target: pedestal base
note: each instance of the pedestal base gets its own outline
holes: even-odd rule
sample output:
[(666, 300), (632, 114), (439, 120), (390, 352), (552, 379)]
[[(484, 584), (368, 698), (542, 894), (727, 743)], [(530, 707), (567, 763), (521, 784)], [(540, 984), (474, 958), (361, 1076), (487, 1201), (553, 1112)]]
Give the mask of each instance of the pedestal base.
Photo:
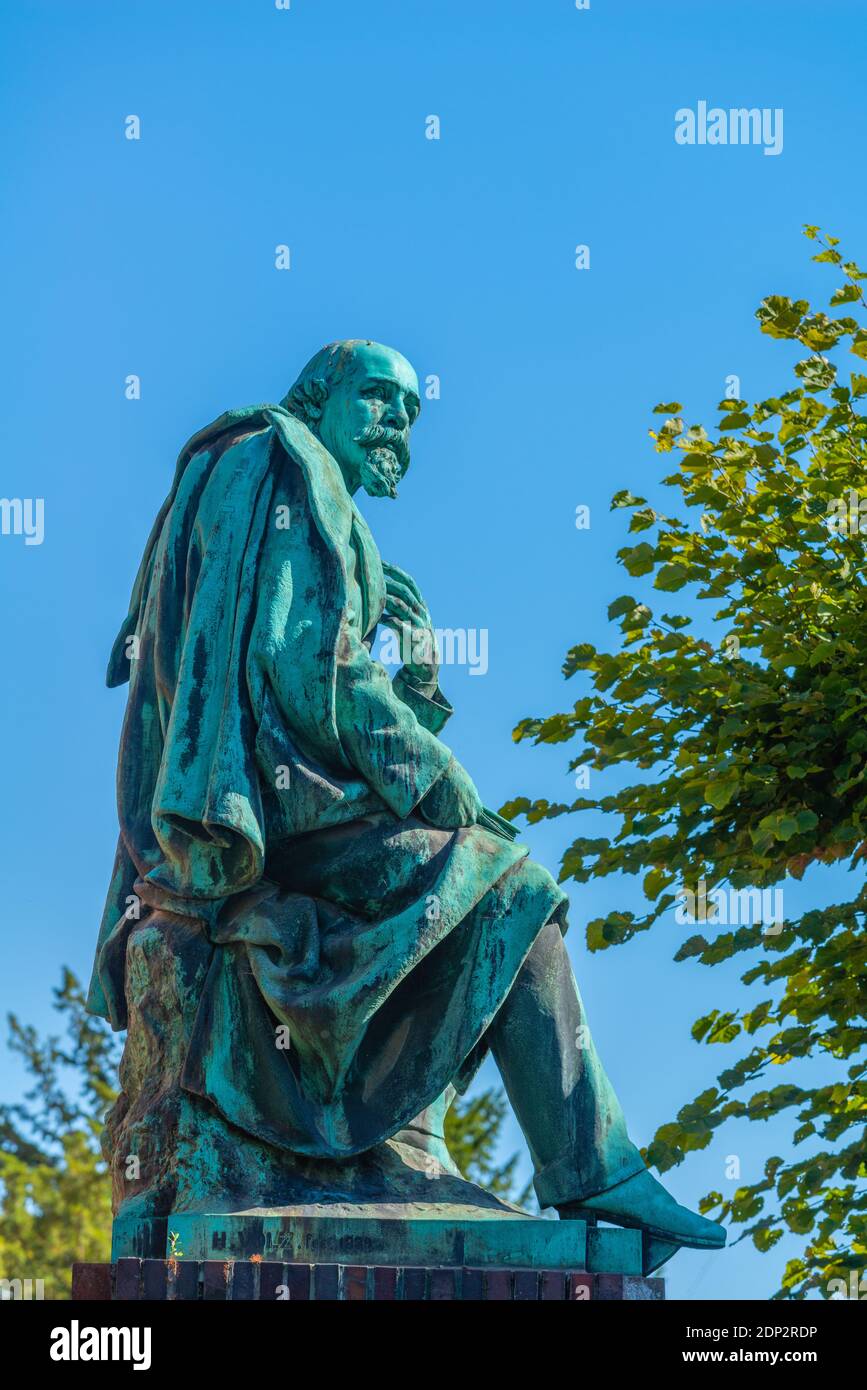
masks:
[(561, 1269), (541, 1269), (465, 1266), (460, 1267), (283, 1263), (269, 1260), (168, 1260), (124, 1258), (113, 1264), (74, 1264), (71, 1293), (73, 1301), (660, 1301), (664, 1299), (664, 1280), (627, 1274)]
[(146, 1232), (140, 1219), (127, 1230), (122, 1218), (115, 1221), (112, 1255), (114, 1261), (131, 1256), (168, 1258), (181, 1251), (183, 1259), (200, 1261), (261, 1260), (314, 1265), (415, 1266), (550, 1268), (642, 1275), (642, 1244), (640, 1232), (613, 1227), (589, 1227), (581, 1220), (545, 1220), (510, 1210), (477, 1213), (432, 1203), (426, 1207), (341, 1205), (262, 1209), (238, 1212), (182, 1212), (148, 1220)]

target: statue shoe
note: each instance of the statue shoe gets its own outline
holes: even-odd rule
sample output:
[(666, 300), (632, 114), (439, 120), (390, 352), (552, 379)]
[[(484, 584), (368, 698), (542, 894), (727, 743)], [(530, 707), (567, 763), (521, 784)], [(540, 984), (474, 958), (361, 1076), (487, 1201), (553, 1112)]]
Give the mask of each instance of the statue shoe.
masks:
[[(557, 1207), (561, 1218), (586, 1220), (592, 1222), (600, 1220), (630, 1228), (640, 1229), (651, 1240), (699, 1249), (719, 1249), (726, 1244), (726, 1228), (680, 1205), (647, 1169), (593, 1197)], [(657, 1261), (657, 1267), (671, 1256), (672, 1251)]]
[(662, 1241), (650, 1236), (646, 1232), (642, 1232), (642, 1275), (646, 1277), (652, 1274), (667, 1262), (681, 1248), (680, 1244), (667, 1241)]

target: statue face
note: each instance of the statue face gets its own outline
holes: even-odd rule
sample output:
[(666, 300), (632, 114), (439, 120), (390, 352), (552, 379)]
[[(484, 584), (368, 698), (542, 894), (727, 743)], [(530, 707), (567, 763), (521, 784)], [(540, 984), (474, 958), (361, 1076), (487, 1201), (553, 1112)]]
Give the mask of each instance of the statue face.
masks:
[(330, 386), (317, 431), (323, 443), (339, 464), (351, 494), (361, 487), (372, 496), (396, 497), (398, 484), (409, 467), (409, 431), (419, 412), (420, 402), (417, 376), (408, 361), (398, 352), (378, 344), (363, 344), (356, 349), (340, 381)]

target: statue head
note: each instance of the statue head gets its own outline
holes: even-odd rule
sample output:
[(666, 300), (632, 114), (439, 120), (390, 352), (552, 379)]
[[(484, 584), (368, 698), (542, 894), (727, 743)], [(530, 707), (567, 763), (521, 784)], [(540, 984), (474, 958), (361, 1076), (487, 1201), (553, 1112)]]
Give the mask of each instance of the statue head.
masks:
[(361, 487), (372, 496), (396, 496), (398, 484), (410, 466), (409, 431), (420, 411), (419, 380), (409, 362), (398, 351), (369, 340), (346, 340), (325, 346), (307, 364), (281, 404), (306, 424), (336, 460), (351, 494)]

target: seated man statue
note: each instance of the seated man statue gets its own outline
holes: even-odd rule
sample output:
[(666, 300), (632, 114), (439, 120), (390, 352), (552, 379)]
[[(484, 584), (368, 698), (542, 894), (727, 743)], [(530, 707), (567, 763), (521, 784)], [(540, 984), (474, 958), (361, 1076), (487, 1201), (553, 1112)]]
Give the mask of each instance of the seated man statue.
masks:
[[(341, 1192), (341, 1172), (365, 1173), (364, 1158), (396, 1139), (428, 1149), (442, 1175), (457, 1174), (440, 1137), (443, 1110), (491, 1051), (530, 1150), (539, 1202), (568, 1218), (591, 1218), (639, 1229), (668, 1248), (723, 1246), (724, 1229), (677, 1204), (645, 1167), (590, 1038), (564, 943), (566, 895), (485, 812), (472, 779), (439, 737), (452, 709), (440, 691), (429, 612), (411, 575), (383, 561), (353, 494), (393, 498), (409, 463), (409, 435), (421, 407), (416, 373), (400, 353), (367, 340), (330, 344), (314, 356), (281, 404), (230, 411), (188, 441), (146, 547), (127, 616), (112, 653), (107, 682), (130, 684), (118, 767), (119, 845), (96, 955), (88, 1007), (128, 1033), (121, 1071), (122, 1090), (107, 1123), (118, 1216), (164, 1217), (171, 1211), (286, 1202), (300, 1173), (319, 1192)], [(409, 658), (392, 680), (370, 650), (381, 622), (410, 637)]]

